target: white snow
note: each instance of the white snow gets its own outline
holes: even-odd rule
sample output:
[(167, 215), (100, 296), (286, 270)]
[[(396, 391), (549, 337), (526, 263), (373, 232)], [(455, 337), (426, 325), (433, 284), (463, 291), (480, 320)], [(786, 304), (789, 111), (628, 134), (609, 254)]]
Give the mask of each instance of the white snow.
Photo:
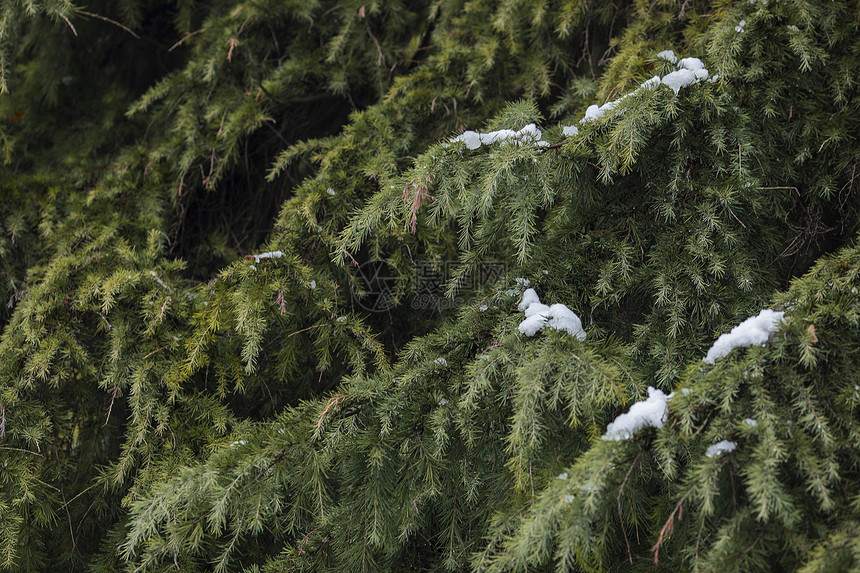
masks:
[(443, 357), (439, 357), (434, 360), (435, 365), (436, 364), (442, 366), (447, 366), (447, 362), (445, 358)]
[(726, 440), (724, 440), (719, 442), (708, 447), (705, 453), (708, 458), (713, 458), (718, 456), (724, 453), (730, 452), (736, 449), (738, 443)]
[(337, 318), (337, 322), (341, 323), (346, 321), (347, 319), (347, 317), (345, 316), (341, 316)]
[(548, 306), (540, 302), (538, 295), (534, 289), (530, 288), (523, 293), (523, 298), (517, 309), (524, 312), (526, 318), (519, 324), (518, 329), (521, 333), (529, 337), (533, 336), (543, 328), (547, 327), (564, 331), (581, 340), (585, 340), (586, 334), (582, 327), (580, 318), (564, 304), (558, 303)]
[[(584, 124), (597, 120), (618, 106), (624, 99), (642, 90), (656, 90), (661, 84), (669, 86), (677, 95), (681, 88), (703, 81), (708, 80), (709, 74), (702, 61), (698, 58), (690, 57), (684, 58), (679, 61), (673, 51), (666, 50), (659, 53), (656, 57), (677, 65), (678, 69), (668, 74), (662, 78), (658, 75), (647, 80), (634, 90), (616, 99), (605, 103), (601, 106), (595, 105), (589, 106), (579, 123)], [(568, 128), (564, 127), (563, 131), (566, 136)]]
[(563, 126), (562, 130), (563, 136), (568, 137), (572, 137), (577, 135), (578, 133), (578, 127), (574, 125), (575, 126)]
[(657, 54), (657, 58), (665, 60), (673, 64), (677, 63), (677, 58), (675, 54), (672, 50), (664, 50)]
[(567, 472), (562, 472), (562, 473), (558, 475), (558, 479), (563, 480), (567, 480), (569, 476)]
[(661, 83), (661, 79), (659, 75), (656, 75), (642, 83), (640, 87), (644, 89), (656, 89)]
[(315, 289), (317, 286), (317, 284), (315, 280), (311, 280), (309, 284), (309, 285), (311, 289)]
[(735, 25), (735, 31), (739, 33), (740, 33), (744, 32), (744, 28), (746, 24), (746, 21), (742, 19), (736, 27)]
[(438, 403), (439, 406), (444, 406), (448, 404), (448, 401), (444, 397), (440, 399)]
[(620, 415), (607, 426), (606, 433), (602, 436), (602, 440), (613, 441), (619, 441), (632, 438), (640, 430), (647, 427), (661, 428), (667, 420), (668, 412), (668, 401), (671, 395), (667, 396), (660, 390), (649, 386), (648, 390), (649, 396), (646, 400), (637, 402), (631, 406), (628, 412)]
[(677, 94), (678, 94), (681, 88), (689, 86), (698, 81), (696, 73), (687, 69), (681, 69), (668, 74), (662, 78), (661, 83), (668, 86)]
[(788, 29), (792, 31), (797, 32), (799, 31), (799, 28), (797, 26), (793, 25), (788, 25), (787, 28)]
[(593, 121), (600, 118), (605, 112), (601, 108), (601, 106), (595, 105), (591, 105), (586, 111), (584, 118), (581, 121), (581, 123), (586, 122)]
[(488, 306), (486, 304), (479, 306), (479, 311), (483, 312), (487, 310), (488, 310)]
[(536, 292), (533, 288), (528, 288), (523, 294), (523, 298), (518, 307), (518, 311), (526, 311), (531, 305), (535, 303), (539, 303), (539, 297)]
[(276, 259), (284, 256), (284, 253), (279, 250), (278, 251), (266, 252), (264, 253), (251, 255), (255, 260), (256, 263), (258, 263), (262, 260), (271, 258)]
[(751, 418), (747, 418), (742, 421), (746, 424), (751, 427), (755, 427), (757, 424), (757, 420)]
[(519, 277), (515, 277), (515, 281), (518, 285), (526, 287), (530, 286), (530, 280), (526, 278)]
[(520, 146), (526, 143), (531, 143), (537, 146), (545, 146), (549, 143), (541, 141), (542, 133), (540, 129), (533, 123), (528, 125), (517, 131), (506, 129), (498, 130), (486, 133), (481, 133), (469, 130), (464, 132), (457, 137), (450, 139), (452, 143), (459, 142), (463, 142), (469, 150), (473, 150), (477, 149), (483, 145), (490, 145), (496, 143), (507, 143), (512, 142)]
[(564, 501), (569, 504), (574, 502), (573, 501), (575, 500), (575, 496), (571, 494), (566, 494), (564, 497)]
[(686, 69), (691, 71), (704, 70), (704, 65), (700, 59), (691, 57), (689, 58), (684, 58), (678, 62), (677, 67), (680, 69)]
[(229, 445), (232, 447), (241, 446), (246, 444), (246, 440), (242, 439), (240, 440), (235, 441)]
[(703, 361), (709, 364), (714, 364), (716, 360), (726, 356), (736, 348), (757, 345), (764, 346), (770, 337), (777, 329), (784, 316), (784, 312), (779, 312), (768, 309), (764, 309), (756, 316), (749, 318), (734, 328), (730, 332), (721, 335), (708, 352)]
[(330, 187), (326, 191), (328, 195), (333, 196), (337, 193)]

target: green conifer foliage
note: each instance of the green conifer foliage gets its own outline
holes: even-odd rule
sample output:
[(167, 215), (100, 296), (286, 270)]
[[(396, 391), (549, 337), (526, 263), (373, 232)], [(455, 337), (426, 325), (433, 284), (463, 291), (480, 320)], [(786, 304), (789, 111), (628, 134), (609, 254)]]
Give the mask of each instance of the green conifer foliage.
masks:
[[(860, 11), (852, 2), (807, 0), (609, 2), (532, 0), (401, 2), (123, 0), (81, 7), (63, 2), (6, 2), (0, 9), (0, 265), (5, 306), (0, 321), (0, 569), (9, 570), (168, 571), (842, 571), (858, 569), (857, 385), (858, 213)], [(781, 318), (759, 338), (704, 361), (717, 337), (768, 307)], [(649, 407), (656, 415), (627, 433), (610, 431)], [(427, 270), (442, 282), (425, 306)], [(477, 281), (488, 264), (499, 271)]]

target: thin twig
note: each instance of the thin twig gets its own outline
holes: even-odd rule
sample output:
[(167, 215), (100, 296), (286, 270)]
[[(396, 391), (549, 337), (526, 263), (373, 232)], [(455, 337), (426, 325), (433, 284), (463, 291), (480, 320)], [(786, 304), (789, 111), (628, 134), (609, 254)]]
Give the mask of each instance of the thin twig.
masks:
[(117, 395), (118, 390), (118, 386), (114, 386), (111, 390), (111, 394), (112, 396), (111, 401), (107, 410), (106, 420), (102, 427), (103, 428), (108, 424), (111, 414), (115, 399)]
[(126, 26), (114, 20), (104, 16), (79, 9), (73, 9), (74, 12), (79, 14), (95, 18), (112, 24), (122, 29), (127, 32), (131, 35), (136, 39), (141, 40), (140, 36)]
[(30, 450), (19, 448), (3, 446), (0, 446), (0, 450), (8, 450), (31, 454), (36, 455), (40, 457), (45, 457), (41, 453)]
[(66, 16), (61, 14), (60, 17), (65, 21), (72, 31), (75, 37), (79, 36), (78, 35), (75, 28), (71, 22)]
[(180, 46), (188, 39), (202, 32), (204, 29), (200, 29), (193, 32), (187, 34), (168, 49), (168, 52), (172, 52), (172, 51)]

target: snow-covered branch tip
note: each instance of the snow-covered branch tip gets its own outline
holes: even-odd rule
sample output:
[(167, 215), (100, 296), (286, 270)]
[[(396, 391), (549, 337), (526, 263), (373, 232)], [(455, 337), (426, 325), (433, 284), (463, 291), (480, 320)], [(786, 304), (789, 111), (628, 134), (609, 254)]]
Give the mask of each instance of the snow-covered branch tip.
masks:
[(509, 129), (504, 129), (485, 133), (481, 133), (469, 130), (450, 140), (453, 143), (462, 142), (470, 150), (475, 150), (481, 147), (481, 145), (490, 145), (496, 143), (503, 144), (514, 143), (519, 146), (527, 143), (531, 143), (538, 147), (546, 147), (550, 143), (541, 140), (542, 136), (541, 130), (537, 128), (535, 124), (531, 123), (517, 131)]
[(778, 328), (784, 317), (784, 312), (765, 309), (757, 315), (747, 319), (727, 333), (722, 334), (716, 341), (703, 359), (704, 363), (714, 364), (716, 360), (724, 357), (736, 348), (755, 345), (764, 346), (768, 341), (770, 337)]
[(261, 260), (268, 259), (275, 259), (283, 257), (284, 255), (283, 251), (278, 250), (278, 251), (265, 252), (265, 253), (249, 255), (245, 255), (245, 259), (254, 259), (255, 263), (259, 263)]
[(640, 430), (648, 427), (661, 428), (666, 422), (668, 415), (668, 401), (674, 394), (667, 395), (659, 389), (648, 387), (649, 396), (646, 400), (638, 402), (632, 405), (627, 413), (621, 414), (607, 426), (606, 433), (600, 438), (607, 441), (620, 441), (630, 439)]
[(581, 340), (585, 340), (587, 335), (583, 329), (580, 318), (564, 304), (558, 303), (549, 306), (542, 304), (535, 290), (530, 288), (524, 292), (522, 300), (517, 309), (524, 312), (526, 318), (519, 324), (518, 329), (522, 334), (531, 337), (545, 327), (565, 331)]

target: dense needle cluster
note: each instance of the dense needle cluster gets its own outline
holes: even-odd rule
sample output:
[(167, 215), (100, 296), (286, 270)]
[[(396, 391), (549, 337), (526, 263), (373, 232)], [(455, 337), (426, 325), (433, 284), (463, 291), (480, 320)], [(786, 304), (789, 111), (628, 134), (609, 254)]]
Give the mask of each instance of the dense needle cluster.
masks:
[(860, 388), (856, 380), (860, 342), (860, 10), (849, 0), (708, 1), (480, 0), (421, 2), (193, 0), (6, 0), (0, 3), (0, 547), (0, 571), (482, 571), (848, 571), (860, 569)]

